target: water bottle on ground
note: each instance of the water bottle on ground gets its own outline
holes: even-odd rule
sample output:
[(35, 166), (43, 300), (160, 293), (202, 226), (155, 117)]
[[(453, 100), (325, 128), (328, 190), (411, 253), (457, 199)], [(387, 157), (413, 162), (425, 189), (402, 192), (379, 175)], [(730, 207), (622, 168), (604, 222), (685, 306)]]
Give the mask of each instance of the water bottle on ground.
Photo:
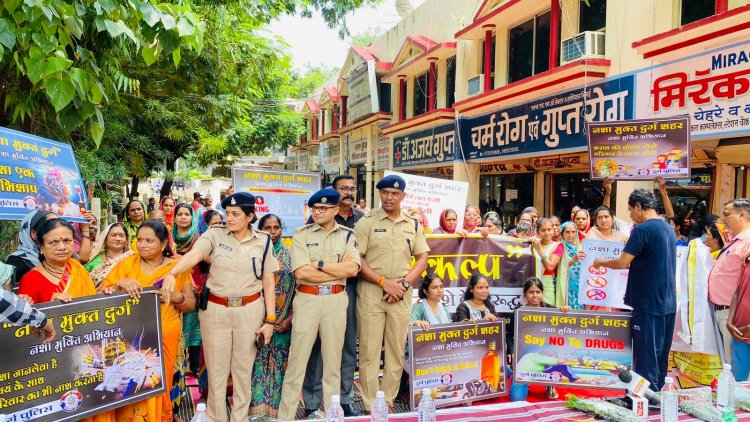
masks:
[(389, 410), (388, 405), (386, 404), (383, 391), (377, 391), (376, 395), (376, 399), (374, 404), (372, 410), (370, 421), (373, 422), (388, 422)]
[(209, 422), (209, 420), (206, 411), (206, 404), (204, 403), (199, 403), (196, 408), (196, 412), (190, 422)]
[(722, 411), (726, 415), (734, 414), (734, 377), (732, 373), (730, 364), (724, 364), (723, 369), (718, 378), (717, 397), (717, 408)]
[(673, 380), (672, 377), (665, 377), (665, 382), (664, 386), (661, 390), (660, 421), (663, 422), (678, 422), (678, 400), (677, 391), (673, 384)]
[(436, 411), (434, 401), (432, 400), (430, 388), (423, 388), (422, 393), (422, 397), (418, 406), (418, 422), (436, 422)]
[(344, 412), (341, 406), (340, 401), (340, 395), (331, 395), (330, 405), (327, 412), (327, 422), (344, 422)]

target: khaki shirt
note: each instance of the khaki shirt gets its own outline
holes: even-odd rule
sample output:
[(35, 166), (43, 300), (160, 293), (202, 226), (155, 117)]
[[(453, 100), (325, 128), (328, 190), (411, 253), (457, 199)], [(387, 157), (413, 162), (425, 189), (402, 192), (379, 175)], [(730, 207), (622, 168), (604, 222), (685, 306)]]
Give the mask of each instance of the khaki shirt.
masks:
[[(235, 297), (252, 295), (262, 290), (262, 276), (279, 270), (279, 264), (273, 253), (273, 244), (269, 245), (265, 258), (265, 267), (262, 266), (263, 254), (270, 235), (253, 229), (250, 237), (241, 242), (238, 238), (225, 227), (211, 227), (196, 242), (192, 249), (199, 249), (205, 256), (210, 258), (211, 264), (207, 282), (207, 286), (213, 294), (223, 297)], [(261, 276), (260, 278), (256, 277), (256, 273)]]
[[(352, 230), (339, 224), (335, 224), (334, 228), (329, 232), (317, 224), (308, 224), (297, 229), (293, 237), (293, 243), (291, 251), (291, 263), (293, 271), (321, 260), (327, 263), (339, 263), (345, 252), (350, 254), (351, 260), (360, 266), (361, 260), (356, 239)], [(346, 284), (346, 278), (322, 283), (310, 283), (298, 281), (299, 284), (324, 285)]]
[(431, 251), (426, 242), (423, 226), (418, 224), (415, 230), (415, 220), (402, 212), (395, 220), (390, 219), (382, 207), (367, 213), (355, 226), (355, 232), (360, 252), (374, 271), (388, 278), (399, 278), (405, 276), (411, 268), (411, 257)]

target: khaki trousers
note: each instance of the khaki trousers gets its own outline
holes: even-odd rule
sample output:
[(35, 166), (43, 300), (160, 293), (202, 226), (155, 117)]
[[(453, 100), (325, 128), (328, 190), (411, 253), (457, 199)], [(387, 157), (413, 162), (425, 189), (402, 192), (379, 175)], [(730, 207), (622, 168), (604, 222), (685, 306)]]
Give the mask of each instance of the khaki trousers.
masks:
[(340, 367), (346, 327), (346, 314), (348, 303), (348, 296), (345, 292), (329, 295), (314, 295), (297, 292), (293, 302), (294, 315), (292, 322), (292, 331), (290, 352), (282, 390), (278, 419), (286, 421), (295, 419), (307, 366), (313, 346), (319, 334), (323, 364), (322, 384), (323, 388), (323, 402), (326, 410), (330, 404), (331, 395), (340, 394)]
[(729, 309), (715, 311), (715, 316), (721, 337), (717, 340), (723, 343), (724, 351), (724, 355), (725, 363), (731, 364), (731, 346), (730, 346), (732, 338), (730, 333), (726, 326), (728, 319)]
[(257, 350), (254, 341), (256, 332), (260, 327), (265, 317), (265, 306), (262, 298), (244, 306), (231, 308), (209, 302), (206, 310), (199, 312), (205, 362), (208, 373), (209, 387), (207, 406), (207, 416), (211, 422), (227, 422), (226, 395), (228, 377), (231, 371), (233, 382), (233, 407), (231, 415), (231, 422), (247, 422), (251, 397), (251, 376)]
[[(367, 411), (371, 411), (377, 390), (384, 391), (386, 401), (391, 404), (397, 396), (403, 369), (404, 348), (407, 340), (408, 324), (412, 306), (412, 288), (407, 289), (403, 300), (392, 304), (382, 301), (383, 291), (378, 285), (365, 281), (360, 281), (357, 290), (357, 323), (360, 342), (359, 359), (360, 381), (364, 406)], [(385, 357), (382, 384), (378, 389), (379, 367), (381, 350), (385, 340)]]

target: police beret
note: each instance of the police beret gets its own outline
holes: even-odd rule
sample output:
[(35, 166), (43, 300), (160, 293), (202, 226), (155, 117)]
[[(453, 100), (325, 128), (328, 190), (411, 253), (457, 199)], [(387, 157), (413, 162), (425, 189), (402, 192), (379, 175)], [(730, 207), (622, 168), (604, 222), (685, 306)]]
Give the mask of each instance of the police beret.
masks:
[(390, 188), (397, 189), (403, 191), (405, 190), (406, 184), (403, 178), (397, 175), (388, 175), (379, 181), (376, 186), (377, 189)]
[(225, 209), (229, 206), (254, 206), (255, 202), (255, 196), (247, 192), (239, 192), (228, 196), (221, 202), (221, 206)]
[(310, 197), (308, 201), (308, 205), (310, 206), (318, 204), (333, 205), (338, 205), (340, 194), (335, 190), (329, 188), (325, 188), (316, 192)]

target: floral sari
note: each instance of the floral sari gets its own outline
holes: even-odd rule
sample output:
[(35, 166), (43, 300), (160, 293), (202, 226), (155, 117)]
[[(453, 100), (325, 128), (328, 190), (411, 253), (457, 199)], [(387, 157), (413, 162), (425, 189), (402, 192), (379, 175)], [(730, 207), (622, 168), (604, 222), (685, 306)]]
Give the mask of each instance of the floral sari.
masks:
[[(568, 306), (574, 310), (579, 310), (584, 308), (578, 301), (580, 270), (580, 261), (570, 264), (578, 253), (579, 249), (577, 244), (572, 244), (564, 240), (562, 242), (565, 248), (562, 258), (558, 266), (557, 277), (557, 287), (556, 298), (558, 306)], [(572, 226), (577, 229), (574, 223), (570, 222), (566, 222), (561, 227), (561, 233), (567, 226)]]
[[(168, 378), (164, 380), (166, 387), (166, 393), (135, 403), (114, 410), (117, 422), (130, 422), (136, 420), (152, 422), (172, 422), (172, 405), (169, 394), (173, 386), (172, 371), (178, 356), (178, 344), (182, 326), (181, 327), (180, 312), (172, 305), (161, 304), (161, 317), (164, 367)], [(175, 260), (158, 268), (151, 274), (144, 273), (141, 268), (141, 258), (138, 253), (123, 260), (114, 268), (103, 282), (102, 287), (113, 287), (119, 279), (134, 278), (144, 287), (152, 287), (165, 276), (173, 268), (177, 261)], [(182, 291), (185, 284), (190, 282), (190, 273), (185, 273), (176, 278), (175, 291)]]

